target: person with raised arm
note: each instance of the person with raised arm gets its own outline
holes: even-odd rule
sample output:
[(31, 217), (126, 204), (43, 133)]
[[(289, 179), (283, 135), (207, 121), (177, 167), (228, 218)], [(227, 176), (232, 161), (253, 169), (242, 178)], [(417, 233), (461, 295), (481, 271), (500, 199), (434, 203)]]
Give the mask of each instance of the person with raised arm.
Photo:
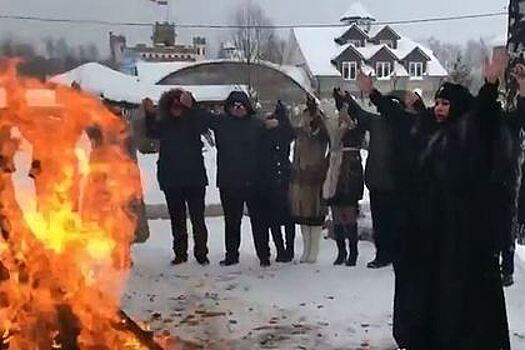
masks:
[[(404, 237), (403, 248), (396, 272), (394, 316), (394, 335), (400, 347), (410, 349), (510, 349), (506, 310), (498, 259), (499, 238), (492, 225), (493, 215), (490, 203), (494, 171), (497, 167), (494, 147), (501, 115), (497, 101), (497, 83), (506, 67), (506, 58), (497, 55), (491, 62), (487, 63), (484, 70), (486, 82), (476, 98), (462, 85), (444, 83), (436, 93), (434, 107), (419, 113), (406, 126), (400, 127), (398, 137), (406, 138), (407, 152), (412, 158), (410, 176), (413, 183), (410, 214), (413, 218), (409, 232)], [(390, 113), (402, 125), (405, 121), (396, 113)], [(368, 80), (369, 92), (373, 91), (373, 82)]]
[(303, 238), (303, 253), (300, 259), (300, 263), (308, 263), (312, 264), (317, 262), (322, 228), (328, 213), (328, 209), (322, 198), (322, 189), (328, 166), (328, 159), (327, 155), (329, 139), (325, 124), (325, 117), (316, 100), (308, 95), (306, 104), (307, 108), (300, 114), (298, 124), (295, 128), (296, 139), (294, 145), (290, 195), (291, 193), (291, 212), (295, 223), (301, 226), (301, 231)]
[(204, 214), (205, 206), (205, 193), (208, 182), (202, 151), (203, 147), (201, 136), (206, 129), (198, 117), (198, 111), (193, 109), (193, 100), (191, 94), (181, 89), (174, 89), (163, 94), (156, 109), (152, 100), (148, 98), (143, 101), (143, 105), (146, 115), (146, 134), (149, 138), (158, 139), (160, 143), (157, 176), (160, 188), (164, 192), (170, 216), (173, 240), (173, 249), (175, 256), (171, 264), (178, 265), (188, 261), (188, 245), (187, 210), (189, 209), (190, 220), (192, 224), (194, 240), (194, 255), (199, 264), (204, 265), (209, 264), (207, 243), (208, 235)]

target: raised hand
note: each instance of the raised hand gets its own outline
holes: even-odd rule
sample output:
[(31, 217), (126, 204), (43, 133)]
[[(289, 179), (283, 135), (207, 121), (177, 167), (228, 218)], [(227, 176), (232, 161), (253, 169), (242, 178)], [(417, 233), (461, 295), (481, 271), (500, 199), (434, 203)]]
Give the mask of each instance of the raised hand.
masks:
[(156, 111), (155, 106), (153, 102), (150, 98), (146, 98), (142, 100), (142, 105), (146, 113), (150, 114), (154, 114)]
[(264, 122), (265, 126), (266, 129), (269, 130), (277, 128), (279, 125), (279, 121), (272, 115), (268, 115)]
[(406, 105), (411, 110), (420, 99), (420, 97), (414, 92), (410, 91), (406, 93), (405, 97), (405, 101), (404, 101)]
[(183, 91), (180, 97), (180, 103), (187, 108), (190, 109), (193, 107), (193, 97), (191, 93), (187, 91)]
[(484, 77), (488, 82), (493, 84), (497, 83), (498, 79), (503, 76), (509, 60), (508, 53), (504, 51), (500, 51), (502, 52), (497, 52), (491, 60), (487, 57), (484, 62), (483, 67)]
[(366, 95), (370, 95), (374, 89), (374, 85), (373, 80), (370, 76), (367, 75), (362, 72), (360, 72), (357, 77), (357, 81), (359, 89)]

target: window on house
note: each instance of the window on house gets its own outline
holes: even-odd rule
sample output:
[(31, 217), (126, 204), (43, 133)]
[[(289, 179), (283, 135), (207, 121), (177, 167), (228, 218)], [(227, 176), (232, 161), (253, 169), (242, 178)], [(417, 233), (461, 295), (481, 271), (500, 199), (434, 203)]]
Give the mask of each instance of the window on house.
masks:
[(389, 62), (377, 62), (376, 65), (376, 75), (378, 79), (387, 79), (390, 77), (391, 73), (391, 63)]
[(360, 40), (350, 40), (350, 43), (354, 45), (356, 47), (362, 47), (363, 45), (362, 46), (362, 41)]
[(387, 45), (388, 47), (393, 48), (394, 44), (393, 46), (393, 41), (391, 40), (380, 40), (379, 43), (381, 45)]
[(409, 65), (409, 73), (411, 77), (422, 77), (424, 72), (423, 62), (410, 62)]
[(342, 65), (342, 76), (344, 80), (356, 80), (358, 72), (357, 66), (357, 62), (343, 62)]

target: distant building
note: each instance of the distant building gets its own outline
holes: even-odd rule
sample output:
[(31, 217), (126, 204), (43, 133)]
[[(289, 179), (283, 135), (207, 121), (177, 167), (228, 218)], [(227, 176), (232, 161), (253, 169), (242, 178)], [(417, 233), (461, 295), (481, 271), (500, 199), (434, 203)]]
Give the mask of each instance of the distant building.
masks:
[(493, 53), (496, 53), (502, 51), (507, 51), (507, 38), (503, 35), (501, 35), (494, 38), (491, 43)]
[(120, 70), (129, 74), (135, 74), (135, 66), (137, 61), (154, 62), (194, 62), (204, 60), (207, 54), (207, 46), (206, 39), (202, 37), (194, 37), (191, 45), (178, 44), (176, 40), (175, 24), (166, 22), (162, 23), (156, 22), (153, 27), (152, 46), (142, 43), (132, 47), (128, 47), (126, 41), (126, 37), (110, 33), (110, 48), (113, 64)]
[(376, 19), (357, 1), (341, 16), (340, 21), (345, 27), (321, 28), (296, 28), (291, 30), (290, 38), (285, 55), (285, 64), (302, 67), (310, 77), (312, 85), (319, 96), (326, 97), (330, 95), (334, 87), (338, 86), (347, 90), (357, 92), (356, 78), (360, 70), (375, 77), (377, 87), (386, 92), (392, 90), (420, 89), (427, 95), (433, 94), (448, 74), (431, 50), (399, 33), (391, 27), (375, 25)]
[(226, 42), (221, 43), (221, 45), (218, 56), (219, 60), (220, 59), (241, 60), (244, 59), (244, 55), (242, 51), (238, 49), (234, 43), (230, 41), (226, 41)]

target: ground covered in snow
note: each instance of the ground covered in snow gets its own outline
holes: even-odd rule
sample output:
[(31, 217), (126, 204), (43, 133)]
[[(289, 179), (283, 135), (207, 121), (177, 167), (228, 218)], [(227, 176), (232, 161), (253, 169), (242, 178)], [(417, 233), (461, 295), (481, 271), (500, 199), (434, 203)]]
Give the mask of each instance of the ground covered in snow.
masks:
[[(332, 267), (335, 250), (333, 241), (323, 240), (318, 265), (286, 264), (274, 264), (268, 269), (260, 268), (254, 252), (248, 221), (244, 219), (240, 266), (226, 268), (220, 267), (217, 262), (223, 257), (223, 226), (221, 218), (208, 219), (210, 233), (210, 256), (212, 263), (209, 267), (200, 267), (194, 260), (181, 267), (170, 267), (171, 245), (169, 223), (165, 221), (150, 221), (152, 237), (146, 244), (135, 246), (133, 253), (134, 265), (123, 301), (124, 309), (137, 319), (144, 320), (159, 334), (169, 333), (202, 345), (207, 349), (335, 349), (346, 350), (367, 349), (388, 350), (397, 348), (391, 336), (393, 287), (393, 272), (391, 268), (374, 271), (366, 269), (366, 262), (373, 258), (373, 244), (361, 242), (358, 267)], [(516, 285), (506, 291), (513, 349), (525, 349), (525, 264), (517, 264)], [(295, 247), (299, 253), (302, 248), (299, 236)]]

